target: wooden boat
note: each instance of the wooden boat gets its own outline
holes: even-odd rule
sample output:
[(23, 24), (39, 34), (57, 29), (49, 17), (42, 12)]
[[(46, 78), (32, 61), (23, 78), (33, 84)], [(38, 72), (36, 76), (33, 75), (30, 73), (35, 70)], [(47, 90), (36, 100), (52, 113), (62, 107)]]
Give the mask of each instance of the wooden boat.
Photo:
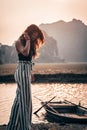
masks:
[(59, 101), (61, 102), (51, 102), (47, 104), (46, 102), (41, 102), (41, 104), (45, 104), (44, 107), (46, 111), (46, 115), (45, 116), (48, 121), (55, 122), (71, 123), (80, 123), (87, 124), (87, 108), (83, 107), (79, 105), (74, 104), (68, 101), (62, 101), (64, 102)]

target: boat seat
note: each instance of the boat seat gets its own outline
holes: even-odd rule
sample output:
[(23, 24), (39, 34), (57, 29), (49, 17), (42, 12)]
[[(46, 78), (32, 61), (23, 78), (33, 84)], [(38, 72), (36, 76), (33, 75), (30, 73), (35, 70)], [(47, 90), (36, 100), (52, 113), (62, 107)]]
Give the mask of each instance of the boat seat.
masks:
[(77, 106), (76, 105), (68, 104), (49, 104), (51, 107), (56, 108), (77, 108)]

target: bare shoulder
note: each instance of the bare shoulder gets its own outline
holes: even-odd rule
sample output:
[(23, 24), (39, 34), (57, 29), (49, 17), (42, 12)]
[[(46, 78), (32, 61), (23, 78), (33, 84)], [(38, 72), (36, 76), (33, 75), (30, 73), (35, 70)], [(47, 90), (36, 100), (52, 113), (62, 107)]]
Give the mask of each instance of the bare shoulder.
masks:
[(19, 39), (15, 41), (15, 46), (17, 51), (19, 51), (20, 45), (21, 47), (21, 43), (20, 39)]
[(15, 41), (15, 46), (18, 46), (20, 43), (20, 39), (19, 39)]

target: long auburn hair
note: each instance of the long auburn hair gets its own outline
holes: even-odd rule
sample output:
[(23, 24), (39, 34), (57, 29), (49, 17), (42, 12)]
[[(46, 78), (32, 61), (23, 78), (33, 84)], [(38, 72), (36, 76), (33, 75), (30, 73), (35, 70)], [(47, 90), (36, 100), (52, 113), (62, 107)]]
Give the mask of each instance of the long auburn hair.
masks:
[[(38, 57), (38, 49), (41, 43), (42, 46), (45, 42), (44, 41), (44, 35), (42, 31), (37, 25), (33, 24), (29, 25), (31, 26), (28, 26), (24, 32), (25, 32), (29, 35), (30, 39), (30, 53), (32, 53), (32, 57), (34, 58)], [(23, 34), (19, 37), (24, 47), (26, 45), (26, 41), (24, 37), (24, 34)], [(38, 47), (38, 48), (37, 49), (37, 47)]]

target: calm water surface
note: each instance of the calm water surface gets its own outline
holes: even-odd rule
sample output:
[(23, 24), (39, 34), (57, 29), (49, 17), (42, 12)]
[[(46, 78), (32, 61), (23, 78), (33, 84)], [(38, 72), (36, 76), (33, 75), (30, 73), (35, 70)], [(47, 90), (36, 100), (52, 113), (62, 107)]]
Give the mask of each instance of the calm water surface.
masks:
[[(41, 105), (39, 100), (35, 98), (35, 96), (39, 98), (44, 101), (48, 101), (49, 100), (54, 96), (56, 96), (55, 101), (58, 101), (66, 99), (75, 103), (78, 104), (80, 100), (82, 106), (83, 106), (87, 107), (87, 84), (57, 84), (59, 83), (44, 84), (40, 83), (42, 84), (32, 84), (32, 92), (33, 108), (33, 112), (37, 110), (37, 109), (42, 106)], [(15, 94), (17, 86), (15, 83), (13, 84), (0, 84), (0, 124), (7, 124), (9, 119), (10, 113), (14, 98), (15, 98)], [(42, 110), (38, 112), (38, 117), (33, 114), (33, 118), (32, 121), (33, 123), (42, 122), (44, 121), (43, 115), (45, 112), (43, 108)]]

